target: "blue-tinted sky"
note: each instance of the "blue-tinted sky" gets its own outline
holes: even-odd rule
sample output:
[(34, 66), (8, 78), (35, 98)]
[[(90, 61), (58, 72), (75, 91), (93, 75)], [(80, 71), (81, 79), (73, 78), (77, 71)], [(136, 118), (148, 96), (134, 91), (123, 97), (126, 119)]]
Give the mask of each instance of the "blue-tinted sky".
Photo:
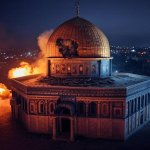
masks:
[[(0, 48), (36, 48), (37, 44), (36, 40), (37, 40), (38, 35), (46, 30), (53, 29), (66, 20), (75, 16), (75, 11), (74, 6), (75, 0), (1, 0), (0, 7)], [(101, 28), (108, 38), (111, 45), (130, 46), (150, 46), (150, 0), (80, 0), (80, 16), (90, 21), (96, 25)]]

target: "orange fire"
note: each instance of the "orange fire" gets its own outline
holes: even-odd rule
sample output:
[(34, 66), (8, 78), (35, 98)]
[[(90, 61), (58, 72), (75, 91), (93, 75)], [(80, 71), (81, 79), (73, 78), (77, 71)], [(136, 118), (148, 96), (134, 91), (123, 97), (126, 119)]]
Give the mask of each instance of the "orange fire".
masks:
[(19, 67), (15, 68), (12, 68), (10, 71), (9, 69), (8, 76), (10, 78), (15, 78), (25, 76), (37, 74), (41, 74), (46, 75), (47, 70), (45, 69), (47, 68), (46, 65), (46, 50), (47, 42), (49, 38), (53, 31), (54, 30), (48, 30), (50, 31), (45, 31), (45, 32), (39, 35), (38, 40), (38, 44), (41, 51), (40, 52), (37, 59), (34, 63), (30, 65), (29, 63), (25, 62), (21, 62)]
[(0, 83), (0, 99), (3, 99), (11, 97), (10, 96), (10, 92), (4, 84)]
[(17, 68), (12, 68), (8, 73), (8, 77), (11, 78), (15, 78), (25, 76), (36, 74), (40, 74), (41, 72), (39, 68), (35, 66), (28, 64), (30, 63), (25, 62), (21, 62), (19, 67)]

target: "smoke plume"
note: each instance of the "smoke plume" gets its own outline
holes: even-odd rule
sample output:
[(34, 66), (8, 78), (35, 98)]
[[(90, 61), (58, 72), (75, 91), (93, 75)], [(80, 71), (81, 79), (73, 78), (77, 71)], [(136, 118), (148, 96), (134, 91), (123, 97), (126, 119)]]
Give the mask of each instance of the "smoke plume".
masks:
[(38, 67), (38, 68), (43, 72), (41, 73), (45, 75), (47, 72), (47, 64), (46, 60), (47, 48), (47, 43), (49, 38), (53, 32), (53, 30), (48, 30), (40, 34), (38, 38), (37, 37), (38, 43), (38, 45), (40, 49), (40, 53), (39, 53), (37, 61), (32, 65), (34, 65)]

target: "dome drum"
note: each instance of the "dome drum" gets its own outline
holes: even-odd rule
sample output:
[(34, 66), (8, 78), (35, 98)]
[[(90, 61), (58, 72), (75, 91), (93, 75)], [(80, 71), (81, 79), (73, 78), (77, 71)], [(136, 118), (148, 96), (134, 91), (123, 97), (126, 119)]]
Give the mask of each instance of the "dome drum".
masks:
[(52, 59), (52, 58), (48, 60), (52, 63), (48, 63), (49, 66), (47, 67), (51, 70), (48, 72), (51, 72), (51, 76), (56, 77), (89, 77), (104, 78), (109, 77), (111, 74), (111, 59), (97, 59), (97, 60), (89, 58), (84, 59), (79, 59), (75, 58), (71, 59), (58, 58)]

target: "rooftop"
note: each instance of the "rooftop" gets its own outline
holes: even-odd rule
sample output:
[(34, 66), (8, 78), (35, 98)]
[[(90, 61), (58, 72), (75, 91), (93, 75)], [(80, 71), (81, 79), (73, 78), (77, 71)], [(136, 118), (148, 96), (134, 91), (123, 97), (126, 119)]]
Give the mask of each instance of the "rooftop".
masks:
[(35, 75), (23, 77), (12, 79), (26, 86), (31, 87), (42, 87), (49, 86), (47, 87), (56, 86), (74, 87), (92, 87), (99, 88), (97, 87), (106, 88), (124, 88), (146, 81), (150, 81), (150, 77), (135, 74), (127, 73), (119, 73), (115, 74), (109, 78), (102, 79), (90, 78), (59, 78), (53, 77), (47, 78), (49, 77), (43, 77), (40, 75)]

